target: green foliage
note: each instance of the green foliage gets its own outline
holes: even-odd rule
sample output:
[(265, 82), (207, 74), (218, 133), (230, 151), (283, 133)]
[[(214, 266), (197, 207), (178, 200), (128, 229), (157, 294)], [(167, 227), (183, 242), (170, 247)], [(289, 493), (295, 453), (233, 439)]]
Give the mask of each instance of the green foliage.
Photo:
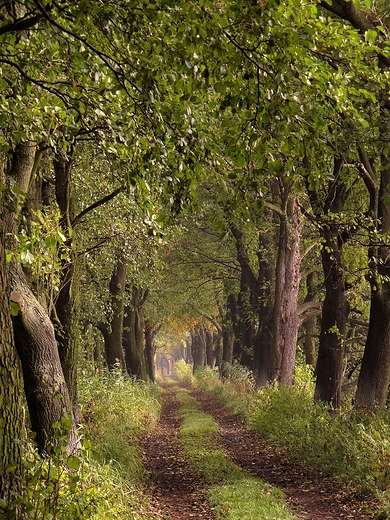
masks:
[(172, 370), (172, 376), (180, 381), (191, 384), (193, 381), (193, 368), (191, 364), (187, 364), (184, 360), (180, 360), (175, 363), (175, 364)]
[(127, 472), (127, 478), (137, 480), (143, 476), (143, 468), (140, 462), (139, 449), (136, 441), (138, 436), (152, 428), (157, 423), (160, 407), (156, 386), (133, 380), (124, 374), (118, 369), (110, 372), (106, 371), (99, 375), (85, 376), (81, 377), (79, 385), (80, 409), (85, 430), (85, 435), (92, 444), (99, 460), (103, 463), (114, 461), (122, 466)]
[(336, 412), (323, 403), (313, 401), (314, 387), (312, 369), (308, 367), (302, 367), (296, 371), (293, 387), (274, 384), (261, 389), (241, 394), (237, 400), (237, 390), (233, 385), (215, 381), (215, 377), (202, 377), (202, 389), (218, 397), (224, 405), (243, 415), (249, 427), (265, 437), (277, 443), (282, 450), (290, 457), (297, 458), (341, 479), (345, 485), (352, 485), (378, 498), (384, 511), (389, 513), (390, 481), (389, 461), (390, 457), (390, 438), (389, 434), (390, 416), (389, 411), (380, 411), (375, 414), (367, 413), (363, 410), (345, 409)]
[(224, 451), (218, 445), (218, 425), (209, 415), (199, 412), (196, 400), (189, 396), (187, 392), (179, 392), (176, 397), (182, 404), (180, 411), (183, 416), (183, 421), (180, 431), (180, 437), (183, 443), (185, 452), (194, 470), (201, 475), (203, 480), (208, 484), (207, 495), (209, 501), (217, 515), (217, 519), (240, 520), (244, 518), (248, 520), (254, 520), (260, 517), (265, 520), (291, 520), (295, 518), (288, 510), (284, 502), (282, 493), (266, 483), (249, 475), (229, 459)]
[(33, 211), (34, 217), (29, 221), (23, 218), (23, 225), (15, 239), (16, 250), (11, 253), (15, 255), (17, 261), (23, 265), (30, 268), (37, 294), (40, 298), (45, 297), (52, 305), (59, 291), (62, 271), (71, 260), (71, 250), (69, 243), (73, 231), (69, 228), (65, 233), (60, 224), (61, 214), (57, 205), (54, 203), (43, 211), (39, 210)]
[[(26, 520), (97, 520), (103, 518), (107, 520), (146, 520), (151, 517), (147, 508), (147, 501), (140, 490), (141, 480), (144, 474), (137, 437), (153, 426), (157, 420), (160, 408), (156, 387), (134, 381), (117, 372), (93, 377), (81, 374), (80, 383), (80, 405), (82, 414), (83, 432), (82, 447), (77, 455), (68, 455), (66, 451), (66, 439), (65, 430), (69, 429), (69, 418), (64, 417), (56, 427), (57, 433), (54, 446), (49, 447), (50, 456), (40, 458), (32, 444), (26, 445), (24, 459), (25, 472), (24, 495), (17, 499), (11, 508), (18, 507), (24, 513)], [(11, 511), (0, 513), (0, 519), (13, 519)]]
[(227, 370), (227, 375), (220, 378), (219, 374), (207, 367), (197, 369), (195, 373), (195, 384), (205, 391), (207, 391), (227, 405), (236, 413), (244, 413), (246, 408), (246, 402), (243, 396), (249, 396), (253, 394), (254, 387), (252, 376), (247, 368), (237, 363), (229, 364), (224, 362), (223, 367)]

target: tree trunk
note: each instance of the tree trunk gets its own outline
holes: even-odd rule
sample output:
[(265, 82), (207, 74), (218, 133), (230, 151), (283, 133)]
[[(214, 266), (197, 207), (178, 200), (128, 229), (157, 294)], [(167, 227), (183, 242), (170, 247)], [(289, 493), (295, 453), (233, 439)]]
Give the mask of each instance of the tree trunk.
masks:
[[(0, 400), (2, 404), (0, 410), (0, 498), (7, 503), (18, 497), (21, 491), (22, 464), (21, 453), (21, 442), (23, 434), (22, 391), (22, 378), (20, 362), (15, 349), (10, 312), (8, 269), (6, 262), (6, 255), (4, 246), (6, 242), (4, 195), (4, 171), (3, 162), (0, 162), (0, 332), (0, 349), (1, 353), (0, 374)], [(0, 157), (0, 161), (4, 161), (4, 157)]]
[(274, 293), (272, 280), (275, 280), (275, 271), (273, 266), (269, 257), (271, 248), (274, 248), (271, 237), (266, 234), (261, 233), (259, 237), (258, 258), (259, 263), (258, 304), (257, 310), (258, 316), (258, 329), (255, 340), (253, 374), (258, 387), (266, 386), (272, 379), (271, 367), (272, 351), (272, 323), (273, 301)]
[[(315, 347), (315, 337), (317, 325), (317, 317), (312, 317), (306, 321), (303, 326), (305, 330), (305, 334), (303, 346), (305, 356), (305, 360), (306, 364), (314, 367), (315, 365), (314, 357)], [(310, 272), (306, 278), (307, 294), (305, 299), (305, 303), (312, 302), (314, 299), (315, 290), (314, 281), (314, 273)]]
[(338, 408), (340, 404), (343, 369), (345, 336), (349, 311), (349, 307), (346, 296), (342, 252), (343, 245), (347, 237), (342, 237), (339, 224), (333, 217), (343, 211), (347, 193), (346, 188), (340, 177), (341, 170), (343, 163), (343, 158), (334, 156), (333, 173), (334, 180), (330, 181), (325, 200), (321, 201), (317, 193), (308, 190), (311, 203), (314, 212), (318, 217), (328, 219), (322, 224), (321, 231), (322, 245), (321, 254), (325, 285), (325, 297), (323, 302), (316, 375), (315, 400), (322, 401), (332, 404), (334, 408)]
[(236, 318), (236, 296), (232, 294), (227, 297), (226, 309), (224, 318), (222, 321), (222, 361), (227, 362), (231, 364), (233, 361), (233, 353), (235, 337), (233, 324)]
[[(18, 314), (13, 320), (15, 343), (21, 361), (23, 373), (25, 390), (32, 428), (35, 433), (39, 451), (43, 452), (50, 443), (56, 442), (53, 424), (59, 421), (64, 411), (72, 416), (72, 408), (60, 361), (53, 327), (48, 315), (31, 291), (24, 273), (19, 265), (13, 259), (10, 270), (10, 278), (11, 300), (20, 307)], [(23, 192), (27, 193), (36, 160), (36, 147), (34, 143), (28, 142), (17, 146), (13, 155), (11, 167), (6, 173), (7, 184), (10, 188), (14, 187)], [(9, 241), (9, 249), (14, 249), (13, 237), (18, 231), (18, 217), (24, 202), (22, 196), (17, 195), (5, 218)], [(74, 424), (70, 432), (68, 443), (68, 451), (73, 451), (79, 448)]]
[[(55, 305), (56, 317), (60, 323), (56, 330), (56, 335), (61, 363), (71, 398), (75, 420), (79, 424), (80, 416), (78, 402), (77, 379), (77, 347), (76, 332), (78, 328), (78, 316), (77, 299), (78, 291), (77, 280), (75, 276), (76, 264), (76, 257), (73, 246), (70, 250), (71, 260), (63, 263), (60, 284), (60, 290)], [(74, 216), (71, 204), (70, 181), (71, 159), (62, 154), (58, 154), (54, 163), (56, 200), (61, 213), (61, 219), (60, 223), (66, 235)], [(72, 239), (69, 239), (67, 246), (71, 246)]]
[(123, 338), (123, 342), (125, 353), (127, 371), (138, 379), (146, 381), (147, 377), (145, 362), (144, 345), (144, 321), (142, 307), (147, 297), (148, 292), (134, 285), (131, 290), (131, 304), (125, 307)]
[(109, 285), (109, 289), (111, 297), (111, 315), (109, 326), (101, 329), (105, 342), (105, 355), (108, 368), (112, 369), (118, 365), (123, 368), (125, 367), (125, 362), (122, 344), (123, 330), (124, 304), (124, 291), (126, 283), (126, 267), (122, 259), (117, 261)]
[[(385, 245), (378, 246), (374, 245), (369, 248), (369, 279), (371, 286), (371, 301), (369, 326), (363, 358), (355, 398), (355, 406), (371, 409), (385, 406), (390, 376), (390, 260), (390, 248)], [(390, 233), (390, 206), (389, 202), (390, 166), (387, 156), (381, 158), (382, 169), (378, 194), (375, 193), (375, 188), (371, 188), (370, 207), (370, 215), (377, 230), (386, 236)], [(377, 175), (371, 163), (371, 170), (367, 170), (375, 181)], [(362, 160), (365, 157), (361, 154)]]
[[(31, 291), (21, 267), (13, 262), (10, 273), (11, 283), (11, 301), (18, 305), (18, 315), (13, 317), (15, 342), (22, 364), (25, 391), (32, 429), (36, 435), (36, 440), (39, 452), (42, 453), (48, 449), (50, 443), (56, 443), (54, 424), (60, 422), (63, 414), (67, 414), (72, 418), (72, 405), (60, 362), (53, 326), (46, 312), (41, 306)], [(78, 441), (74, 426), (70, 433), (67, 447), (70, 454), (78, 448)]]
[(215, 365), (214, 345), (214, 341), (212, 332), (208, 329), (204, 329), (205, 351), (206, 349), (206, 363), (210, 368), (214, 369)]
[(162, 325), (159, 325), (154, 327), (148, 322), (146, 322), (145, 327), (145, 351), (146, 369), (147, 375), (152, 383), (156, 383), (156, 360), (155, 362), (156, 351), (155, 338), (159, 331)]
[(299, 324), (298, 320), (297, 305), (300, 277), (300, 252), (301, 216), (297, 197), (290, 195), (291, 187), (283, 186), (282, 201), (282, 210), (284, 215), (280, 219), (278, 252), (275, 282), (275, 292), (273, 313), (271, 369), (270, 380), (275, 380), (291, 386), (295, 365), (298, 331)]
[(194, 332), (193, 331), (192, 338), (191, 349), (193, 361), (193, 366), (194, 372), (198, 368), (205, 366), (205, 343), (202, 337), (203, 330), (201, 326), (197, 325)]

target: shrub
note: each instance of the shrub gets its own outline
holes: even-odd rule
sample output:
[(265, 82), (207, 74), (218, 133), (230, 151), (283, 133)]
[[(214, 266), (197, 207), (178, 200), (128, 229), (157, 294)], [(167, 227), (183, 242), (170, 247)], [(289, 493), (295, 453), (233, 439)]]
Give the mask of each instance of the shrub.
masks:
[(193, 365), (191, 364), (187, 364), (184, 360), (180, 360), (175, 363), (175, 364), (172, 370), (172, 376), (176, 379), (180, 381), (182, 381), (188, 384), (192, 384), (193, 382)]
[(50, 447), (50, 457), (39, 457), (32, 443), (26, 444), (24, 455), (25, 474), (24, 493), (2, 516), (0, 507), (0, 518), (14, 519), (16, 510), (27, 520), (97, 520), (103, 518), (107, 520), (145, 520), (152, 517), (148, 512), (147, 503), (140, 490), (140, 483), (144, 473), (138, 443), (138, 436), (153, 426), (158, 418), (160, 407), (156, 386), (135, 381), (117, 371), (112, 373), (105, 372), (101, 376), (81, 374), (79, 391), (83, 428), (82, 448), (77, 456), (68, 456), (66, 452), (66, 434), (71, 422), (65, 415), (56, 427), (57, 433), (56, 444)]

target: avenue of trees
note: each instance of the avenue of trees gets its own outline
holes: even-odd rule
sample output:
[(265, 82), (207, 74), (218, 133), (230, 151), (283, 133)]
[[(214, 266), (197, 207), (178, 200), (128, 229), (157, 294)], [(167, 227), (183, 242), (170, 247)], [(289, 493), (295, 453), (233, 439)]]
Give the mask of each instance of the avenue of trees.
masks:
[(0, 496), (6, 503), (21, 493), (22, 449), (25, 432), (22, 409), (25, 399), (39, 454), (49, 453), (56, 423), (65, 415), (71, 419), (67, 450), (73, 454), (79, 448), (77, 374), (78, 365), (120, 367), (134, 377), (155, 382), (156, 349), (162, 359), (185, 357), (197, 367), (206, 364), (223, 370), (223, 364), (237, 361), (251, 369), (258, 387), (273, 381), (292, 385), (298, 345), (308, 364), (315, 366), (315, 399), (339, 407), (342, 397), (353, 398), (354, 406), (370, 410), (386, 406), (390, 374), (390, 38), (390, 11), (381, 0), (287, 0), (174, 2), (170, 0), (130, 1), (11, 0), (0, 3), (0, 455)]

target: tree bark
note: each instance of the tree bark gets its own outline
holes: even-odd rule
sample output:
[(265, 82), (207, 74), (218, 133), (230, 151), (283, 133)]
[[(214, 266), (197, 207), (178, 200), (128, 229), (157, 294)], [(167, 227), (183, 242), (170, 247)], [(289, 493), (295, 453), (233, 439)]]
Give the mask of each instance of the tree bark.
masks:
[(126, 282), (126, 267), (122, 259), (118, 259), (109, 283), (109, 289), (111, 297), (111, 305), (109, 321), (109, 325), (99, 327), (104, 337), (105, 355), (107, 365), (110, 370), (118, 366), (125, 368), (125, 361), (122, 344), (123, 330), (124, 304), (124, 293)]
[[(305, 330), (305, 335), (303, 344), (303, 348), (305, 356), (305, 360), (306, 364), (314, 367), (315, 365), (314, 355), (315, 349), (315, 339), (317, 324), (317, 317), (311, 317), (305, 322), (303, 326)], [(305, 303), (313, 302), (315, 294), (314, 279), (314, 272), (312, 272), (307, 275), (306, 280), (307, 294), (305, 299)]]
[(330, 181), (325, 199), (321, 201), (318, 194), (308, 189), (309, 196), (313, 210), (321, 224), (320, 232), (322, 241), (321, 257), (325, 283), (325, 295), (323, 303), (316, 374), (315, 400), (327, 402), (337, 409), (340, 405), (344, 354), (344, 345), (349, 309), (345, 291), (345, 285), (342, 250), (345, 239), (341, 237), (340, 227), (333, 217), (343, 211), (347, 195), (346, 187), (340, 176), (343, 163), (343, 157), (334, 157), (333, 172), (334, 180)]
[[(8, 504), (21, 493), (22, 464), (21, 451), (21, 442), (23, 434), (22, 391), (22, 378), (20, 362), (15, 348), (10, 311), (8, 269), (5, 249), (6, 239), (5, 212), (4, 173), (4, 157), (0, 157), (0, 297), (0, 360), (0, 401), (2, 405), (0, 409), (0, 497)], [(19, 518), (17, 510), (15, 518)]]
[[(18, 315), (13, 318), (13, 324), (15, 343), (22, 365), (24, 385), (32, 428), (35, 433), (39, 451), (43, 452), (50, 443), (56, 442), (53, 424), (60, 421), (63, 412), (72, 415), (72, 410), (68, 389), (64, 378), (57, 347), (53, 326), (47, 313), (37, 300), (30, 287), (20, 265), (13, 260), (10, 267), (10, 280), (11, 300), (20, 307)], [(6, 173), (7, 185), (11, 188), (15, 187), (20, 191), (27, 194), (28, 189), (36, 161), (36, 145), (31, 142), (18, 144), (14, 152), (10, 169)], [(9, 249), (14, 249), (13, 237), (18, 231), (18, 220), (25, 198), (21, 195), (17, 195), (5, 216), (9, 242)], [(68, 442), (68, 451), (73, 452), (78, 448), (78, 441), (74, 424), (70, 432)]]
[(146, 381), (147, 377), (145, 361), (144, 346), (144, 320), (142, 308), (149, 292), (133, 285), (131, 289), (131, 304), (125, 307), (124, 319), (123, 342), (125, 353), (127, 371), (138, 379)]
[(302, 227), (300, 210), (297, 197), (291, 193), (291, 186), (282, 186), (282, 210), (284, 215), (280, 217), (278, 253), (275, 280), (275, 292), (273, 312), (271, 370), (270, 380), (275, 380), (291, 386), (295, 365), (298, 331), (299, 325), (297, 309), (298, 294), (300, 282), (300, 236)]
[[(70, 250), (71, 260), (63, 263), (62, 268), (59, 293), (55, 305), (55, 319), (59, 320), (59, 326), (56, 330), (56, 336), (61, 363), (70, 394), (76, 423), (80, 422), (80, 416), (78, 402), (77, 377), (77, 347), (76, 332), (78, 328), (78, 318), (77, 297), (78, 293), (77, 280), (75, 276), (76, 266), (76, 257), (73, 246)], [(70, 183), (71, 159), (63, 154), (58, 154), (54, 162), (56, 200), (61, 213), (60, 226), (67, 232), (73, 217)], [(75, 236), (66, 243), (70, 248)]]
[[(25, 392), (28, 405), (32, 430), (35, 432), (38, 451), (42, 453), (50, 448), (50, 443), (56, 443), (54, 424), (60, 422), (63, 414), (67, 414), (72, 418), (72, 406), (66, 382), (63, 373), (55, 337), (54, 328), (46, 312), (35, 297), (30, 288), (20, 266), (13, 262), (10, 272), (11, 286), (11, 301), (18, 305), (20, 311), (13, 318), (15, 341), (22, 365)], [(74, 427), (72, 427), (67, 444), (68, 452), (73, 453), (79, 446), (76, 432)]]
[(191, 349), (193, 361), (193, 366), (194, 372), (198, 368), (205, 366), (205, 342), (203, 336), (202, 338), (203, 332), (203, 328), (199, 325), (197, 325), (192, 335)]
[(234, 329), (233, 325), (236, 318), (236, 310), (237, 304), (235, 295), (231, 294), (227, 298), (225, 316), (222, 322), (222, 361), (232, 364), (233, 360), (233, 351), (235, 338)]
[[(355, 398), (355, 406), (371, 409), (385, 406), (389, 384), (390, 372), (390, 262), (390, 248), (385, 245), (372, 245), (369, 249), (369, 266), (370, 270), (368, 278), (371, 286), (371, 301), (369, 327), (366, 342)], [(381, 174), (378, 192), (375, 196), (375, 188), (372, 189), (370, 211), (376, 230), (387, 236), (390, 231), (390, 206), (389, 202), (390, 166), (387, 156), (381, 156)], [(371, 164), (370, 172), (375, 187), (376, 173)]]
[(150, 322), (145, 322), (145, 353), (146, 369), (147, 375), (152, 383), (156, 383), (156, 363), (155, 359), (156, 355), (156, 351), (155, 338), (159, 331), (162, 325), (155, 326), (153, 327)]

